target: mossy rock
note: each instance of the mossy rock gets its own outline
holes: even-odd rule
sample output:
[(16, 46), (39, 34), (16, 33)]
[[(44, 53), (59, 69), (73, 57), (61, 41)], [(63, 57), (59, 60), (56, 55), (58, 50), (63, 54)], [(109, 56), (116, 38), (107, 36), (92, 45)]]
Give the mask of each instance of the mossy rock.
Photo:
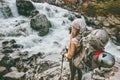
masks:
[(112, 14), (116, 16), (120, 17), (120, 1), (107, 1), (109, 2), (99, 3), (94, 3), (88, 4), (87, 8), (84, 10), (85, 12), (88, 16), (93, 16), (91, 17), (95, 16), (93, 17), (98, 16), (109, 16), (107, 15)]

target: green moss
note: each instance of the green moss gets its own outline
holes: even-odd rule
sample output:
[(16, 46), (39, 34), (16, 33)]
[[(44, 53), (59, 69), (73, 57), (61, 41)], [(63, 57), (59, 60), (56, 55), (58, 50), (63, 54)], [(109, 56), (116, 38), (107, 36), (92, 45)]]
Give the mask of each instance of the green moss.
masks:
[(111, 14), (118, 15), (120, 18), (120, 1), (118, 1), (112, 2), (114, 1), (110, 2), (107, 4), (107, 11), (111, 13)]
[(88, 16), (93, 16), (91, 17), (95, 16), (93, 17), (98, 16), (107, 16), (108, 14), (112, 14), (120, 17), (120, 1), (107, 1), (109, 2), (99, 3), (95, 3), (89, 4), (87, 8), (86, 7), (85, 12)]

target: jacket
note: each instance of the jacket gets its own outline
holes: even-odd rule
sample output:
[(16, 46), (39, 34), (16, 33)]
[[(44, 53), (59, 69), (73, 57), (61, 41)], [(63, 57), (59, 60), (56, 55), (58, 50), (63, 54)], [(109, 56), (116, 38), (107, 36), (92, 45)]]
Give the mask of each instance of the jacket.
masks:
[(68, 49), (68, 53), (64, 55), (69, 59), (71, 59), (74, 55), (75, 57), (76, 53), (80, 51), (80, 47), (81, 45), (80, 41), (82, 37), (82, 33), (86, 30), (86, 24), (84, 19), (83, 18), (77, 19), (73, 21), (72, 25), (72, 29), (71, 33), (70, 38)]

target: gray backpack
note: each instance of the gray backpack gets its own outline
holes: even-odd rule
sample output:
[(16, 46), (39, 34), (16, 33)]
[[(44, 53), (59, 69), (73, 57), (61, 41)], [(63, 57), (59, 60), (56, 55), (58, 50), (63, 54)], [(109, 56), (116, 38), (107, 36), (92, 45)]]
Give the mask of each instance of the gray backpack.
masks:
[(76, 58), (75, 56), (74, 62), (74, 66), (81, 69), (82, 67), (83, 69), (83, 59), (86, 60), (88, 56), (92, 53), (96, 51), (102, 50), (105, 46), (107, 43), (109, 39), (108, 35), (106, 31), (102, 29), (98, 29), (94, 30), (86, 36), (84, 36), (84, 33), (82, 39), (80, 41), (82, 44), (82, 50), (80, 54), (80, 56), (79, 54)]
[(102, 29), (97, 29), (95, 30), (94, 30), (85, 37), (83, 39), (83, 44), (84, 48), (88, 49), (90, 52), (101, 50), (104, 48), (107, 43), (109, 39), (109, 37), (106, 31)]

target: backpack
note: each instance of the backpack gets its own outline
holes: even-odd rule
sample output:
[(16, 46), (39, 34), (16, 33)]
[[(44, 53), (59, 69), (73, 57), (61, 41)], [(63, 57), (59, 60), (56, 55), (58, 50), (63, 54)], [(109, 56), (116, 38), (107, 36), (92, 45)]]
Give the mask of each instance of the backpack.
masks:
[(83, 34), (82, 39), (81, 38), (80, 43), (82, 43), (81, 47), (82, 45), (82, 49), (80, 49), (79, 55), (75, 56), (73, 62), (75, 67), (79, 68), (80, 69), (84, 68), (84, 62), (88, 60), (88, 56), (92, 54), (91, 53), (98, 51), (103, 49), (107, 43), (109, 39), (108, 35), (106, 31), (102, 29), (98, 29), (94, 30), (86, 36), (87, 35)]

